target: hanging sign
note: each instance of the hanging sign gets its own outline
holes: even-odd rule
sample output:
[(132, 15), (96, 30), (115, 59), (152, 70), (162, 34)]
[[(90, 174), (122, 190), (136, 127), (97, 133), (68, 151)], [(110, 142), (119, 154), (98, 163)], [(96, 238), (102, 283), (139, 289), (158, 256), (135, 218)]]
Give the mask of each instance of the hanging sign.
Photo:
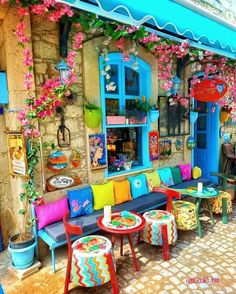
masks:
[(11, 131), (7, 130), (6, 135), (7, 133), (7, 141), (9, 157), (10, 167), (10, 174), (14, 176), (17, 175), (26, 176), (27, 174), (27, 156), (25, 138), (22, 132), (20, 131)]
[(46, 187), (47, 191), (51, 191), (68, 188), (71, 187), (78, 185), (82, 183), (79, 177), (73, 177), (65, 175), (60, 175), (56, 176), (53, 176), (48, 179), (47, 179), (46, 183), (47, 181)]
[(213, 79), (209, 80), (203, 80), (199, 83), (194, 86), (192, 90), (192, 96), (197, 100), (203, 102), (212, 102), (217, 101), (220, 99), (227, 93), (228, 87), (227, 83), (223, 80), (219, 79)]

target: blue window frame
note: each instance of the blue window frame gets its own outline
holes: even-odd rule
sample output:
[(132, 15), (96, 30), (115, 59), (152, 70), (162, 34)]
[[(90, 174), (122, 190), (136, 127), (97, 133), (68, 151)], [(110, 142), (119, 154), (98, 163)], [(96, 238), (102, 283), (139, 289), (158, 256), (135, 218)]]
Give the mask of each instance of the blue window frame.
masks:
[[(110, 53), (108, 55), (109, 61), (104, 62), (103, 57), (100, 57), (100, 73), (101, 95), (101, 103), (103, 114), (103, 132), (105, 133), (107, 149), (108, 167), (105, 173), (105, 177), (126, 173), (130, 171), (145, 169), (150, 167), (151, 163), (149, 159), (148, 144), (148, 132), (150, 129), (149, 117), (144, 123), (131, 124), (125, 123), (124, 116), (132, 103), (136, 99), (141, 99), (144, 95), (149, 101), (151, 89), (151, 69), (150, 65), (138, 57), (130, 56), (130, 61), (123, 61), (123, 57), (121, 53)], [(107, 116), (119, 116), (117, 115), (123, 116), (123, 121), (118, 124), (107, 124)], [(111, 68), (106, 72), (110, 75), (109, 83), (112, 81), (116, 88), (109, 88), (107, 80), (104, 74), (104, 69), (108, 64)], [(132, 160), (131, 169), (129, 164), (123, 164), (128, 162)], [(134, 69), (134, 64), (136, 65)]]

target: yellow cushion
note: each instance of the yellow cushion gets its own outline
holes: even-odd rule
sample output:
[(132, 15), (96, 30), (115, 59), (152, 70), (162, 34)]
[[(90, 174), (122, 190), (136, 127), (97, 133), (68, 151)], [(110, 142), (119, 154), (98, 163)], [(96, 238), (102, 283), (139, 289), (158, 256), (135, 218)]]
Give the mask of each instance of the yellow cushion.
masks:
[(193, 179), (197, 179), (201, 177), (202, 176), (202, 172), (201, 168), (200, 168), (197, 166), (195, 166), (192, 170), (192, 177)]
[(161, 181), (159, 175), (157, 171), (155, 171), (148, 173), (144, 173), (146, 177), (147, 181), (147, 184), (149, 192), (152, 192), (154, 187), (157, 186), (159, 187), (161, 185)]
[(98, 210), (103, 208), (103, 207), (107, 205), (114, 206), (115, 204), (113, 186), (113, 181), (110, 181), (110, 182), (103, 184), (99, 184), (91, 185), (92, 191), (93, 189), (94, 205), (94, 210)]
[(114, 188), (115, 204), (119, 204), (124, 202), (132, 200), (130, 189), (130, 182), (127, 180), (123, 180), (125, 181), (114, 181)]

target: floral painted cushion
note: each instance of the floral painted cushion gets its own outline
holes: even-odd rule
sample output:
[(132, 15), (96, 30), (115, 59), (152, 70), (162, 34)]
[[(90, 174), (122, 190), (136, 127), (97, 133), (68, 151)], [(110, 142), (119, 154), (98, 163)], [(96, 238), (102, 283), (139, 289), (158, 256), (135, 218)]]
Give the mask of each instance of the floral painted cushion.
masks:
[(132, 198), (137, 198), (149, 193), (146, 181), (146, 176), (143, 174), (141, 174), (136, 176), (130, 177), (128, 177), (129, 182), (130, 180), (131, 188)]
[(69, 190), (68, 193), (69, 206), (70, 210), (71, 217), (75, 217), (77, 216), (91, 214), (93, 211), (93, 195), (91, 187), (85, 187), (85, 188), (74, 190)]
[(164, 185), (168, 187), (169, 186), (175, 185), (174, 184), (173, 178), (172, 176), (171, 169), (169, 167), (165, 167), (167, 168), (158, 169), (158, 171), (160, 178)]
[(146, 177), (147, 183), (148, 188), (149, 192), (152, 192), (154, 187), (159, 187), (161, 185), (161, 181), (159, 175), (157, 171), (152, 171), (154, 172), (144, 173)]
[(191, 164), (181, 164), (177, 165), (179, 166), (181, 173), (182, 179), (183, 181), (190, 180), (191, 178)]

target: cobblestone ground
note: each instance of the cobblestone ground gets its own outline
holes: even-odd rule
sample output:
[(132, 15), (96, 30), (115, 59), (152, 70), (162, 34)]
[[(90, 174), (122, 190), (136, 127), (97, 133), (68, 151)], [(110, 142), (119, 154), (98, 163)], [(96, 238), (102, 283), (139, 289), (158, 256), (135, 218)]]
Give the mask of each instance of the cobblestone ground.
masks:
[[(118, 279), (121, 293), (156, 293), (160, 294), (199, 293), (211, 294), (232, 293), (236, 293), (236, 208), (234, 205), (234, 211), (229, 217), (229, 221), (227, 225), (222, 224), (220, 216), (216, 216), (217, 222), (214, 228), (206, 216), (201, 217), (204, 231), (204, 236), (201, 240), (194, 231), (179, 232), (179, 237), (176, 244), (171, 247), (171, 259), (168, 261), (162, 261), (162, 253), (161, 248), (142, 243), (136, 248), (136, 252), (140, 266), (140, 271), (135, 273), (132, 260), (129, 254), (129, 247), (127, 243), (124, 248), (125, 254), (123, 257), (119, 257), (118, 245), (115, 248), (115, 254), (116, 258)], [(44, 257), (42, 263), (42, 267), (39, 272), (22, 281), (18, 280), (7, 271), (7, 267), (9, 263), (9, 255), (5, 252), (0, 255), (0, 276), (4, 289), (5, 293), (20, 294), (35, 294), (40, 293), (51, 294), (63, 293), (63, 289), (66, 264), (66, 250), (63, 248), (58, 250), (57, 271), (54, 275), (51, 270), (51, 262), (50, 255)], [(72, 284), (70, 294), (81, 293), (94, 293), (102, 294), (111, 293), (111, 288), (109, 283), (95, 288), (75, 288)]]

